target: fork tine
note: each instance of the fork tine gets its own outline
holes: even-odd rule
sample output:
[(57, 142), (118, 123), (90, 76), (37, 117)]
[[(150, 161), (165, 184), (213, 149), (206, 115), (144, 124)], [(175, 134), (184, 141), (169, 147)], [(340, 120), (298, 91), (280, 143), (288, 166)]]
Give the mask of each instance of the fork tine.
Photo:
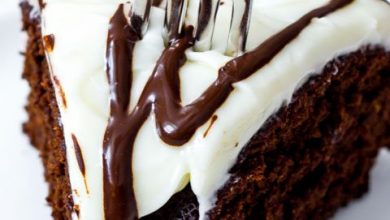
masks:
[(124, 4), (123, 8), (123, 12), (126, 17), (127, 18), (131, 28), (135, 31), (140, 39), (142, 39), (147, 30), (149, 22), (149, 17), (152, 4), (152, 0), (145, 0), (141, 1), (133, 0), (133, 1), (125, 3)]
[(177, 38), (181, 32), (184, 24), (186, 12), (187, 10), (188, 0), (167, 0), (166, 12), (165, 17), (165, 33), (167, 41), (169, 42)]
[(185, 18), (185, 26), (187, 27), (192, 26), (194, 29), (193, 36), (195, 39), (196, 35), (197, 29), (199, 17), (200, 0), (188, 0), (188, 9), (192, 9), (191, 10), (187, 10)]
[(233, 5), (234, 9), (232, 19), (231, 27), (229, 35), (228, 44), (226, 54), (231, 56), (238, 55), (242, 54), (246, 49), (246, 44), (248, 32), (250, 24), (251, 13), (252, 9), (252, 0), (233, 0)]
[(222, 53), (225, 53), (227, 49), (228, 43), (229, 34), (231, 26), (231, 22), (230, 19), (232, 18), (233, 12), (233, 0), (221, 0), (219, 6), (218, 5), (218, 10), (216, 15), (214, 32), (213, 33), (211, 49)]
[(200, 0), (199, 9), (199, 13), (197, 25), (196, 30), (196, 37), (197, 41), (195, 45), (195, 49), (198, 51), (205, 51), (211, 49), (211, 45), (215, 24), (215, 20), (220, 0)]
[(153, 0), (152, 5), (158, 7), (164, 6), (165, 8), (166, 2), (165, 1), (167, 0)]
[[(194, 47), (196, 51), (206, 51), (212, 49), (230, 55), (238, 55), (246, 51), (246, 44), (250, 21), (253, 0), (167, 0), (166, 5), (165, 21), (164, 25), (165, 27), (165, 38), (168, 43), (180, 36), (183, 26), (194, 26), (194, 36), (196, 40)], [(192, 10), (187, 11), (188, 7)], [(224, 24), (229, 21), (228, 25)]]

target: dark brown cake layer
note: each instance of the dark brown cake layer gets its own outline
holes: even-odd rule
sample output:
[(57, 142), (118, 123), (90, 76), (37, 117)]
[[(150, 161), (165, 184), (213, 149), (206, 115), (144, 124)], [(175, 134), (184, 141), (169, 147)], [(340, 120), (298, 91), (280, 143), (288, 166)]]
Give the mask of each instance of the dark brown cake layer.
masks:
[[(339, 58), (329, 63), (321, 74), (312, 77), (295, 95), (292, 103), (284, 107), (268, 121), (266, 125), (256, 134), (242, 152), (231, 172), (232, 177), (225, 187), (219, 191), (216, 206), (209, 214), (211, 219), (326, 219), (334, 213), (337, 208), (362, 195), (367, 189), (369, 171), (381, 146), (390, 146), (390, 54), (380, 48), (366, 48)], [(54, 219), (69, 219), (74, 209), (71, 199), (71, 193), (65, 157), (65, 150), (60, 118), (44, 54), (40, 33), (39, 18), (34, 19), (30, 17), (30, 6), (22, 3), (24, 28), (29, 36), (24, 74), (31, 87), (31, 92), (27, 109), (30, 119), (25, 125), (25, 130), (41, 153), (46, 171), (45, 175), (50, 187), (48, 200), (53, 209)], [(183, 192), (177, 194), (161, 210), (143, 219), (197, 219), (199, 204), (188, 186)]]
[(32, 7), (26, 3), (22, 3), (23, 29), (28, 35), (27, 47), (25, 53), (25, 61), (23, 73), (23, 78), (27, 80), (31, 89), (28, 99), (28, 103), (26, 109), (28, 113), (29, 119), (24, 125), (24, 131), (30, 138), (33, 145), (39, 150), (45, 169), (45, 178), (49, 185), (49, 193), (47, 200), (52, 209), (52, 214), (55, 219), (70, 219), (74, 209), (71, 195), (71, 191), (66, 160), (64, 140), (60, 115), (56, 101), (53, 86), (50, 79), (48, 67), (44, 53), (42, 38), (40, 32), (40, 18), (31, 16)]
[(369, 172), (381, 147), (390, 145), (390, 54), (380, 48), (368, 47), (339, 58), (329, 63), (321, 74), (313, 77), (296, 93), (291, 104), (282, 108), (252, 139), (241, 154), (236, 164), (231, 171), (232, 177), (230, 181), (219, 193), (216, 207), (210, 214), (212, 219), (241, 219), (245, 218), (266, 219), (325, 219), (331, 216), (338, 208), (367, 191), (368, 186)]

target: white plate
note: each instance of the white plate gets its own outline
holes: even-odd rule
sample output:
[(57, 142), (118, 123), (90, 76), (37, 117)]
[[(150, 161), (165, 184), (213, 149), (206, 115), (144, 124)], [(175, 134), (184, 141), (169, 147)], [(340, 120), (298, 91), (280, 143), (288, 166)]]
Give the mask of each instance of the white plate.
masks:
[[(23, 108), (28, 90), (27, 85), (21, 78), (23, 58), (19, 55), (19, 51), (23, 51), (24, 46), (25, 36), (20, 31), (21, 26), (19, 10), (15, 0), (0, 0), (0, 102), (0, 219), (11, 220), (16, 220), (37, 219), (41, 220), (50, 219), (50, 210), (45, 201), (47, 189), (43, 179), (43, 169), (37, 153), (29, 144), (28, 139), (22, 134), (21, 127), (22, 122), (26, 120), (26, 115)], [(371, 184), (371, 190), (363, 199), (355, 202), (348, 207), (340, 211), (334, 220), (365, 220), (369, 219), (380, 220), (390, 220), (390, 153), (387, 151), (383, 151), (375, 168), (372, 173)]]

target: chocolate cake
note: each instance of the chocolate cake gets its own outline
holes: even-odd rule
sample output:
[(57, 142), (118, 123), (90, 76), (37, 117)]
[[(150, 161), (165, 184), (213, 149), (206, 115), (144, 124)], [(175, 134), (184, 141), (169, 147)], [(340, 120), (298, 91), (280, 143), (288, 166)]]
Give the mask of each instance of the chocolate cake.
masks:
[(23, 28), (28, 34), (25, 65), (23, 76), (29, 83), (31, 90), (26, 108), (30, 118), (23, 126), (33, 145), (40, 151), (49, 188), (48, 202), (51, 206), (54, 219), (307, 219), (329, 219), (338, 208), (363, 195), (368, 189), (369, 172), (381, 147), (390, 145), (390, 6), (383, 0), (279, 0), (206, 0), (130, 1), (112, 0), (103, 2), (92, 0), (52, 0), (40, 1), (26, 0), (21, 3), (23, 15)]

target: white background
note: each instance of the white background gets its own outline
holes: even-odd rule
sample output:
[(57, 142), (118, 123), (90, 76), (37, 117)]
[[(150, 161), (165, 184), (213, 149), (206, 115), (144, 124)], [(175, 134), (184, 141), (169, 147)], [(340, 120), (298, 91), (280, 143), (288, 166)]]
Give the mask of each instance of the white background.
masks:
[[(24, 49), (25, 37), (20, 31), (21, 27), (19, 10), (17, 6), (18, 0), (0, 0), (0, 220), (43, 220), (50, 219), (50, 210), (47, 206), (45, 199), (47, 188), (43, 179), (43, 169), (37, 152), (30, 146), (27, 138), (22, 133), (21, 123), (27, 119), (23, 108), (28, 90), (27, 84), (21, 78), (23, 58), (18, 53)], [(371, 191), (364, 198), (341, 210), (334, 220), (390, 220), (390, 155), (389, 151), (383, 151), (377, 164), (371, 175)]]

